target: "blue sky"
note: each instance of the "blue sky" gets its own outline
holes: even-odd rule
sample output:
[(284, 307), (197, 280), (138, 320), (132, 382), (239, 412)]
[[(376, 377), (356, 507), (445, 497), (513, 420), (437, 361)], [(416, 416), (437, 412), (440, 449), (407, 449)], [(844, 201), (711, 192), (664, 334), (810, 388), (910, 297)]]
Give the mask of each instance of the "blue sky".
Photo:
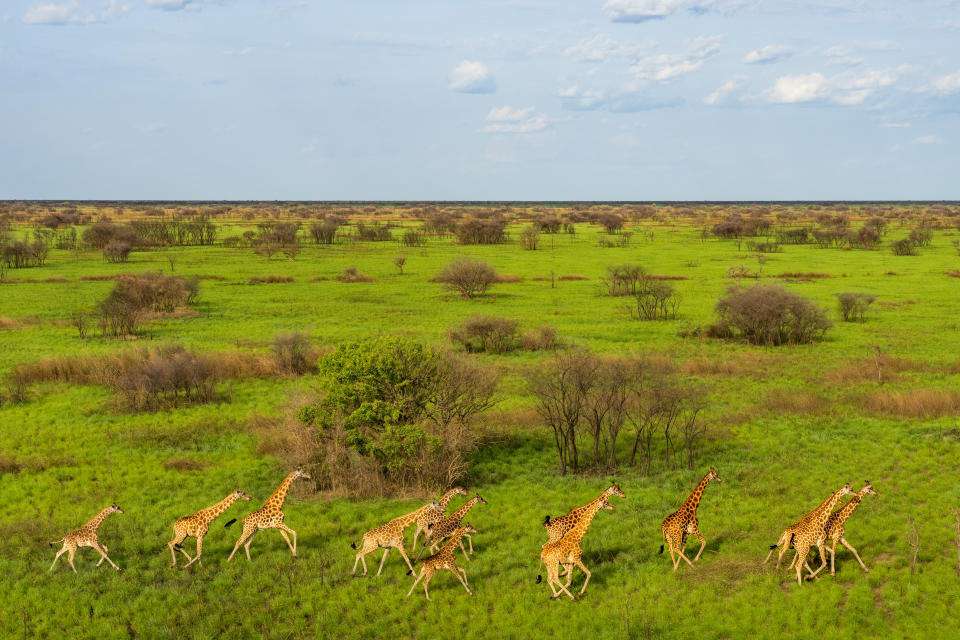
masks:
[(219, 199), (619, 199), (957, 199), (960, 133), (960, 1), (820, 0), (488, 0), (456, 1), (184, 0), (2, 0), (0, 12), (0, 198)]

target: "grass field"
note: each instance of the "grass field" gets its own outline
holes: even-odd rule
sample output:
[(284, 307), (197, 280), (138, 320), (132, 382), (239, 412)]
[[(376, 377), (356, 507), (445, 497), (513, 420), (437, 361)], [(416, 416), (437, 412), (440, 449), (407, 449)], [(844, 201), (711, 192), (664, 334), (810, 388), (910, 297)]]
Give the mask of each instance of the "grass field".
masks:
[[(960, 397), (960, 279), (948, 275), (960, 262), (945, 224), (918, 256), (894, 256), (888, 244), (908, 234), (916, 219), (894, 224), (876, 250), (822, 249), (813, 244), (786, 246), (762, 265), (763, 282), (785, 273), (821, 273), (830, 277), (775, 279), (828, 309), (835, 322), (821, 343), (771, 348), (677, 334), (713, 322), (716, 301), (733, 282), (725, 273), (736, 264), (759, 270), (757, 254), (728, 240), (701, 239), (699, 222), (670, 216), (633, 223), (630, 247), (601, 248), (602, 227), (578, 223), (576, 234), (542, 235), (537, 251), (523, 251), (515, 240), (524, 223), (514, 224), (507, 244), (466, 246), (434, 236), (421, 248), (403, 248), (393, 241), (304, 246), (294, 261), (221, 246), (135, 250), (127, 264), (105, 263), (97, 251), (52, 251), (44, 267), (10, 270), (0, 289), (0, 376), (8, 377), (17, 366), (53, 356), (111, 353), (131, 345), (96, 335), (82, 341), (67, 319), (104, 299), (114, 282), (84, 278), (158, 270), (186, 275), (205, 276), (194, 313), (149, 322), (134, 345), (176, 342), (201, 351), (267, 353), (276, 334), (303, 330), (320, 350), (382, 334), (399, 334), (429, 344), (447, 344), (448, 330), (475, 312), (514, 318), (526, 329), (549, 324), (564, 344), (609, 353), (661, 354), (710, 391), (705, 417), (709, 430), (694, 470), (659, 471), (644, 477), (626, 466), (603, 475), (559, 475), (551, 432), (537, 417), (523, 375), (553, 357), (543, 352), (469, 356), (501, 373), (495, 407), (480, 419), (483, 439), (461, 484), (489, 501), (470, 512), (476, 553), (466, 565), (473, 598), (448, 573), (435, 576), (428, 603), (419, 589), (406, 599), (412, 580), (396, 551), (376, 578), (379, 552), (368, 556), (371, 576), (352, 578), (353, 543), (367, 530), (420, 506), (430, 495), (359, 501), (318, 493), (308, 481), (295, 484), (285, 508), (286, 523), (299, 534), (300, 559), (294, 561), (277, 531), (260, 532), (252, 546), (252, 564), (240, 554), (225, 564), (240, 529), (220, 526), (257, 508), (290, 469), (262, 448), (252, 418), (281, 414), (293, 395), (316, 388), (317, 376), (257, 378), (222, 383), (220, 402), (141, 413), (122, 411), (104, 387), (46, 383), (29, 386), (24, 401), (0, 404), (0, 535), (5, 541), (0, 636), (62, 638), (299, 637), (594, 637), (609, 638), (872, 637), (952, 637), (960, 622), (957, 523), (950, 509), (960, 506)], [(837, 573), (797, 587), (793, 574), (760, 564), (781, 531), (849, 480), (858, 489), (866, 478), (876, 488), (846, 525), (847, 535), (871, 570), (865, 575), (849, 552), (838, 550)], [(628, 497), (597, 516), (582, 546), (593, 577), (579, 602), (549, 601), (547, 585), (535, 583), (545, 514), (556, 516), (595, 497), (615, 477)], [(599, 281), (608, 266), (636, 262), (657, 274), (686, 276), (672, 282), (683, 298), (676, 321), (641, 322), (631, 316), (627, 299), (602, 296)], [(724, 480), (709, 486), (697, 514), (708, 545), (695, 569), (672, 571), (667, 557), (658, 555), (661, 521), (679, 505), (711, 465)], [(214, 523), (204, 543), (204, 565), (171, 571), (167, 546), (173, 520), (219, 501), (238, 485), (252, 496)], [(76, 576), (62, 564), (48, 573), (55, 551), (46, 544), (80, 525), (114, 500), (126, 511), (107, 519), (100, 534), (123, 573), (95, 566), (96, 552), (79, 552)], [(496, 285), (476, 300), (461, 299), (430, 280), (455, 256), (480, 258), (520, 281)], [(864, 323), (836, 320), (836, 293), (865, 292), (878, 297)], [(882, 388), (875, 383), (874, 345), (891, 357)], [(353, 265), (376, 281), (344, 284), (334, 277)], [(911, 573), (910, 518), (918, 524), (920, 545), (916, 573)], [(221, 235), (238, 233), (252, 223), (235, 218), (221, 223)], [(251, 284), (251, 277), (290, 276), (294, 282)], [(402, 276), (392, 264), (397, 254), (408, 256)]]

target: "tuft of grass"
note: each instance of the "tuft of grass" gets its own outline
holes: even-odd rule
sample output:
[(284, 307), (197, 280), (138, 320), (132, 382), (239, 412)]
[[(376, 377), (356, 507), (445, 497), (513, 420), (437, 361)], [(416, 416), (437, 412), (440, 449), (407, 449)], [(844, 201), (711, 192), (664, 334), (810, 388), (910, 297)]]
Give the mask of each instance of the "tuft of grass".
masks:
[(558, 280), (563, 281), (581, 281), (588, 280), (590, 279), (586, 276), (578, 274), (566, 274), (558, 277)]
[(498, 274), (494, 282), (502, 284), (511, 283), (516, 283), (523, 282), (524, 278), (520, 276), (512, 274)]
[(203, 470), (211, 466), (209, 462), (187, 458), (172, 458), (165, 461), (163, 464), (164, 469), (168, 470), (183, 471), (198, 471)]
[(367, 283), (376, 282), (376, 280), (372, 277), (359, 271), (356, 267), (348, 267), (339, 274), (336, 279), (337, 281), (345, 283)]
[(290, 276), (276, 275), (267, 275), (263, 276), (255, 276), (250, 278), (249, 282), (252, 284), (263, 284), (286, 283), (290, 283), (295, 282), (295, 278)]
[(768, 410), (779, 413), (796, 415), (815, 414), (823, 413), (829, 406), (827, 399), (816, 393), (801, 389), (778, 388), (770, 390), (761, 405)]
[(902, 391), (881, 391), (868, 394), (862, 398), (862, 403), (869, 411), (896, 416), (902, 418), (932, 418), (960, 414), (960, 392), (934, 389), (915, 389)]
[(773, 277), (784, 279), (804, 280), (829, 278), (834, 277), (830, 274), (821, 272), (783, 272)]

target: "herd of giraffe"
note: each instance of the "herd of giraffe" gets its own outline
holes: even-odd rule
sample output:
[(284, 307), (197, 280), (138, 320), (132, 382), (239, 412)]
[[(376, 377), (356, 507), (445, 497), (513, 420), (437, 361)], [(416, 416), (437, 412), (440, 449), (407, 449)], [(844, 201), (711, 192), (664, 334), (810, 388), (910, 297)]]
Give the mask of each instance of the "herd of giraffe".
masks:
[[(351, 542), (356, 554), (352, 574), (356, 574), (358, 563), (363, 565), (362, 577), (367, 575), (365, 556), (383, 547), (384, 551), (377, 573), (379, 577), (391, 548), (396, 548), (409, 568), (408, 575), (415, 573), (414, 565), (428, 548), (431, 554), (424, 559), (407, 596), (411, 595), (418, 584), (422, 584), (426, 598), (430, 599), (428, 585), (437, 570), (446, 569), (455, 575), (469, 594), (474, 595), (468, 584), (466, 570), (456, 564), (455, 551), (459, 548), (467, 562), (473, 553), (472, 535), (479, 531), (463, 519), (474, 505), (487, 503), (478, 493), (447, 516), (446, 508), (455, 496), (468, 494), (462, 487), (453, 487), (437, 500), (364, 533), (359, 547)], [(868, 481), (858, 493), (847, 483), (799, 521), (787, 527), (764, 561), (764, 565), (779, 547), (777, 570), (787, 549), (795, 547), (796, 553), (788, 569), (795, 567), (798, 584), (802, 584), (802, 568), (808, 569), (808, 579), (816, 577), (826, 566), (827, 552), (830, 557), (830, 572), (833, 576), (837, 543), (841, 543), (852, 552), (864, 571), (869, 571), (856, 550), (844, 537), (846, 522), (866, 494), (878, 494)], [(548, 515), (543, 524), (549, 539), (541, 546), (540, 564), (546, 567), (548, 584), (555, 599), (563, 595), (576, 599), (570, 591), (574, 567), (579, 568), (586, 576), (578, 595), (583, 596), (592, 574), (583, 562), (581, 543), (595, 516), (602, 510), (614, 510), (611, 497), (627, 497), (614, 482), (595, 499), (554, 520)], [(682, 559), (692, 568), (706, 548), (706, 540), (698, 529), (697, 508), (710, 480), (722, 481), (712, 467), (680, 507), (663, 521), (661, 531), (676, 572)], [(260, 529), (274, 528), (279, 530), (295, 559), (297, 555), (297, 533), (284, 524), (283, 505), (291, 485), (299, 478), (310, 479), (310, 475), (298, 465), (282, 482), (261, 508), (243, 518), (241, 534), (228, 558), (229, 563), (242, 544), (249, 562), (251, 541)], [(238, 488), (215, 505), (174, 521), (174, 537), (168, 542), (173, 568), (177, 566), (177, 550), (187, 558), (184, 568), (201, 561), (203, 540), (212, 522), (238, 500), (252, 500), (249, 495)], [(108, 547), (99, 542), (97, 532), (103, 521), (112, 513), (124, 513), (117, 504), (111, 504), (79, 529), (50, 544), (63, 543), (50, 568), (51, 572), (64, 552), (75, 574), (74, 555), (79, 547), (92, 547), (101, 554), (98, 567), (106, 560), (116, 571), (121, 570), (107, 555)], [(415, 523), (412, 551), (421, 533), (425, 536), (420, 552), (412, 563), (406, 553), (404, 531)], [(700, 547), (692, 562), (684, 553), (689, 535), (700, 540)], [(814, 546), (820, 553), (821, 565), (815, 572), (806, 558)], [(196, 538), (196, 552), (192, 558), (181, 545), (188, 536)], [(833, 510), (844, 495), (854, 496), (842, 508)], [(463, 538), (468, 540), (469, 551), (464, 547)]]

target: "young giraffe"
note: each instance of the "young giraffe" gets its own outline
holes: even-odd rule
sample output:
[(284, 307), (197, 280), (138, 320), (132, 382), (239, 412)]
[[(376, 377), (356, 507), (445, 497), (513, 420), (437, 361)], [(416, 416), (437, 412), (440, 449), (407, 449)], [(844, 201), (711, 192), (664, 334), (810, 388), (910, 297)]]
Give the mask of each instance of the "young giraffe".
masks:
[[(243, 518), (243, 527), (241, 535), (227, 561), (230, 561), (242, 543), (249, 561), (251, 560), (249, 550), (253, 538), (260, 529), (277, 528), (288, 545), (294, 558), (297, 558), (296, 544), (297, 536), (296, 532), (284, 524), (283, 505), (290, 487), (297, 478), (311, 479), (310, 475), (300, 465), (289, 474), (267, 500), (263, 507)], [(293, 536), (293, 543), (289, 540), (288, 533)]]
[(79, 547), (92, 547), (102, 555), (96, 566), (99, 567), (105, 559), (119, 572), (121, 570), (107, 555), (108, 548), (99, 542), (97, 531), (102, 522), (112, 513), (124, 513), (118, 505), (114, 503), (101, 511), (92, 519), (77, 530), (67, 534), (63, 538), (50, 542), (51, 546), (63, 541), (63, 546), (56, 555), (50, 568), (52, 572), (58, 560), (64, 553), (68, 553), (68, 562), (72, 570), (77, 573), (74, 563), (74, 555)]
[(412, 550), (415, 550), (418, 537), (421, 532), (425, 533), (429, 525), (438, 523), (444, 519), (445, 515), (445, 511), (449, 503), (454, 496), (459, 495), (467, 496), (467, 491), (463, 488), (458, 486), (446, 492), (436, 503), (440, 507), (437, 509), (431, 509), (427, 511), (418, 519), (413, 541)]
[[(795, 566), (798, 585), (802, 583), (801, 574), (805, 565), (810, 574), (810, 578), (814, 577), (826, 567), (826, 555), (824, 547), (826, 539), (826, 524), (829, 519), (834, 507), (843, 495), (856, 495), (848, 482), (823, 504), (801, 521), (801, 525), (794, 535), (793, 542), (796, 552), (791, 566)], [(816, 546), (821, 556), (821, 565), (814, 573), (807, 562), (807, 556), (812, 546)]]
[(406, 597), (411, 595), (418, 583), (422, 580), (426, 598), (430, 600), (427, 587), (435, 572), (439, 569), (446, 569), (452, 572), (460, 581), (470, 595), (474, 595), (468, 586), (466, 573), (465, 569), (457, 566), (455, 560), (455, 549), (458, 545), (462, 546), (462, 536), (479, 532), (468, 523), (455, 529), (450, 538), (436, 554), (430, 556), (423, 560), (420, 572)]
[(559, 517), (551, 520), (549, 514), (546, 518), (543, 525), (547, 530), (549, 538), (547, 544), (557, 541), (565, 535), (576, 523), (582, 516), (586, 512), (592, 508), (596, 502), (615, 496), (625, 498), (625, 495), (617, 484), (615, 482), (594, 500), (580, 507), (574, 509), (564, 516)]
[(864, 487), (845, 505), (839, 510), (831, 514), (826, 525), (826, 538), (832, 542), (832, 548), (828, 546), (827, 550), (830, 555), (830, 574), (835, 576), (834, 562), (837, 543), (840, 542), (852, 552), (865, 572), (869, 572), (856, 550), (844, 539), (845, 522), (859, 505), (865, 494), (879, 495), (869, 481), (865, 481)]
[[(181, 551), (186, 557), (188, 561), (184, 568), (188, 567), (195, 562), (200, 560), (202, 552), (202, 542), (209, 529), (209, 524), (226, 510), (237, 500), (251, 500), (250, 496), (241, 490), (237, 489), (221, 501), (190, 516), (178, 518), (174, 524), (174, 537), (168, 544), (173, 560), (170, 568), (176, 567), (177, 561), (175, 550)], [(197, 548), (195, 557), (191, 558), (181, 545), (184, 539), (189, 536), (195, 537), (197, 541)], [(232, 524), (233, 520), (226, 525)]]
[[(445, 537), (451, 536), (458, 527), (468, 511), (477, 503), (484, 504), (488, 503), (477, 493), (476, 495), (451, 514), (439, 522), (428, 526), (426, 534), (427, 538), (421, 551), (429, 546), (431, 553), (435, 553), (438, 547)], [(467, 560), (469, 561), (469, 555), (473, 553), (472, 538), (469, 532), (463, 535), (469, 540), (470, 554), (464, 549), (461, 538), (459, 545)]]
[[(715, 469), (711, 468), (708, 473), (698, 484), (694, 490), (677, 511), (666, 518), (662, 524), (662, 536), (668, 544), (671, 558), (675, 572), (678, 568), (680, 559), (684, 560), (693, 568), (693, 563), (697, 561), (705, 548), (706, 542), (698, 529), (698, 521), (696, 512), (704, 491), (710, 480), (722, 481)], [(685, 546), (689, 535), (693, 535), (702, 543), (698, 553), (692, 562), (684, 554)], [(663, 553), (664, 547), (662, 543), (659, 552)]]
[[(615, 510), (605, 497), (594, 503), (592, 507), (584, 513), (569, 532), (557, 541), (543, 545), (541, 553), (541, 565), (546, 565), (547, 573), (547, 582), (551, 589), (552, 593), (551, 599), (559, 597), (562, 593), (566, 593), (571, 599), (575, 599), (568, 589), (572, 581), (574, 565), (579, 568), (586, 574), (586, 579), (578, 595), (583, 596), (592, 574), (582, 562), (582, 549), (580, 544), (595, 515), (602, 509)], [(567, 581), (565, 585), (559, 581), (559, 567), (562, 563), (566, 569)], [(541, 583), (542, 575), (538, 574), (537, 583)]]
[[(426, 513), (440, 508), (438, 503), (432, 502), (425, 505), (410, 513), (396, 518), (381, 526), (364, 533), (359, 550), (356, 555), (355, 562), (351, 575), (355, 575), (358, 563), (362, 563), (363, 569), (361, 576), (367, 575), (367, 568), (364, 556), (383, 546), (385, 550), (376, 576), (381, 574), (386, 558), (391, 548), (397, 548), (412, 573), (413, 567), (404, 550), (404, 530)], [(358, 550), (356, 543), (351, 543), (351, 548)]]

